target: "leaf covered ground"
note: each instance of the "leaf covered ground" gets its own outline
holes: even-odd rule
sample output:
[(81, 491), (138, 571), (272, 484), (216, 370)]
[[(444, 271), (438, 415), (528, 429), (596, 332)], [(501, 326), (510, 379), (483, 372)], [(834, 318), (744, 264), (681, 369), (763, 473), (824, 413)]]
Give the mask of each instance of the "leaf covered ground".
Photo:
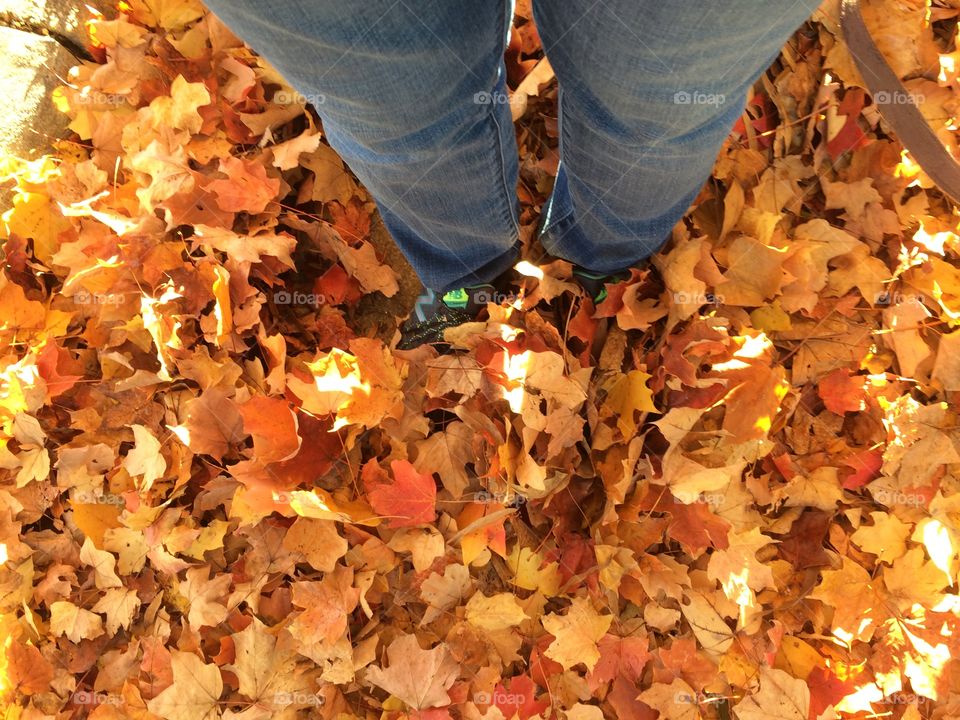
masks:
[[(838, 34), (836, 1), (826, 2), (761, 78), (701, 194), (662, 252), (598, 307), (576, 297), (568, 263), (543, 256), (532, 237), (557, 167), (556, 93), (525, 3), (520, 3), (508, 59), (516, 103), (526, 255), (524, 286), (481, 321), (449, 333), (459, 352), (395, 351), (396, 329), (417, 288), (379, 232), (371, 200), (326, 143), (318, 119), (289, 86), (193, 0), (126, 0), (117, 18), (88, 24), (97, 61), (79, 66), (55, 98), (75, 133), (50, 156), (29, 162), (7, 157), (1, 168), (12, 207), (3, 217), (0, 332), (0, 688), (6, 718), (323, 718), (654, 719), (960, 718), (960, 499), (957, 395), (960, 382), (960, 244), (957, 212), (903, 151), (873, 105)], [(866, 23), (946, 147), (956, 152), (958, 3), (889, 0), (865, 4)]]

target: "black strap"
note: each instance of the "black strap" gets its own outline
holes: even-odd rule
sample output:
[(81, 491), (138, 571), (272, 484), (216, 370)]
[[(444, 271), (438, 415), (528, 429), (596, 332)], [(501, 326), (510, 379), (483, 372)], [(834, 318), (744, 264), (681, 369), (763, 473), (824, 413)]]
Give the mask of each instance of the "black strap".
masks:
[(870, 34), (863, 20), (858, 0), (842, 0), (841, 11), (841, 22), (844, 39), (873, 99), (875, 104), (914, 159), (939, 188), (955, 202), (960, 203), (960, 165), (949, 153), (936, 135), (912, 100), (910, 94), (886, 61)]

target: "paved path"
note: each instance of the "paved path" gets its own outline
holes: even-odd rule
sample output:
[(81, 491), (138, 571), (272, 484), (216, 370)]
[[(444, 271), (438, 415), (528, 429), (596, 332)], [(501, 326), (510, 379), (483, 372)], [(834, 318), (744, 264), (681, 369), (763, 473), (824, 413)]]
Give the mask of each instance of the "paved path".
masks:
[[(51, 92), (66, 79), (69, 68), (79, 62), (62, 45), (52, 38), (8, 27), (0, 27), (0, 98), (4, 99), (0, 113), (0, 154), (14, 154), (23, 157), (35, 157), (49, 151), (49, 142), (63, 135), (68, 119), (52, 105)], [(16, 25), (40, 25), (70, 38), (82, 47), (87, 44), (82, 22), (88, 16), (83, 3), (72, 0), (0, 0), (0, 17), (14, 18)], [(109, 2), (93, 0), (84, 1), (101, 9), (109, 7)]]

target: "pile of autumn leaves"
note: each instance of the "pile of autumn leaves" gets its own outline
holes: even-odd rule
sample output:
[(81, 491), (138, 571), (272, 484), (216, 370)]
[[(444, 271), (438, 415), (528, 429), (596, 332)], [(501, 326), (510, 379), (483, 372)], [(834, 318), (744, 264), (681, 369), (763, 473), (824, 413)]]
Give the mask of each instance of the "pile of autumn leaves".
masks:
[[(117, 18), (89, 23), (98, 62), (81, 65), (56, 97), (76, 136), (46, 159), (2, 161), (14, 205), (3, 217), (4, 272), (0, 277), (0, 687), (9, 717), (330, 718), (705, 718), (955, 717), (960, 711), (957, 580), (960, 516), (957, 419), (951, 393), (960, 388), (954, 323), (960, 312), (956, 218), (881, 126), (836, 35), (835, 2), (815, 16), (818, 41), (802, 33), (767, 76), (691, 215), (650, 271), (637, 272), (598, 308), (581, 302), (561, 335), (547, 305), (573, 288), (565, 262), (544, 265), (513, 306), (490, 307), (490, 319), (449, 332), (459, 353), (401, 352), (355, 331), (357, 300), (395, 296), (400, 283), (369, 241), (371, 204), (317, 129), (284, 81), (192, 0), (132, 0)], [(947, 7), (930, 19), (913, 0), (867, 16), (903, 77), (915, 77), (935, 47), (930, 21), (950, 21)], [(930, 118), (952, 106), (957, 78), (945, 71), (937, 82), (917, 79)], [(612, 327), (595, 355), (588, 345), (603, 317)], [(542, 197), (526, 197), (529, 234)]]

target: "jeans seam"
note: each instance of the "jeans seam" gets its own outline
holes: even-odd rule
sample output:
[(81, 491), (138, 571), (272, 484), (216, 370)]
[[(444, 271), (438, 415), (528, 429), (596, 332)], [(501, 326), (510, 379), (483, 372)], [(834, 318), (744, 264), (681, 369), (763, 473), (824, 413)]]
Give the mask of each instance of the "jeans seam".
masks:
[[(574, 209), (572, 205), (572, 197), (570, 197), (571, 205), (570, 209), (560, 217), (552, 218), (549, 224), (544, 226), (541, 230), (540, 236), (556, 241), (558, 239), (552, 236), (552, 232), (563, 222), (574, 215)], [(570, 145), (568, 137), (569, 129), (569, 123), (563, 122), (564, 111), (562, 103), (563, 99), (563, 94), (561, 90), (558, 99), (558, 120), (560, 127), (560, 150)], [(556, 179), (555, 184), (548, 202), (552, 202), (556, 192)], [(565, 178), (569, 178), (569, 169), (568, 164), (564, 168), (564, 174)], [(568, 182), (567, 192), (569, 196), (569, 182)], [(562, 159), (563, 152), (561, 153), (561, 163)]]
[[(506, 202), (505, 212), (508, 220), (513, 229), (513, 235), (511, 239), (511, 246), (519, 239), (520, 235), (519, 221), (511, 210), (511, 197), (516, 197), (516, 188), (511, 191), (507, 184), (506, 175), (507, 162), (502, 141), (502, 130), (497, 115), (499, 104), (491, 103), (489, 107), (495, 130), (495, 139), (499, 160), (498, 172), (504, 198)], [(502, 1), (501, 6), (499, 35), (501, 39), (501, 46), (505, 42), (507, 27), (506, 2)], [(499, 67), (503, 69), (503, 62), (501, 58)], [(501, 48), (501, 56), (503, 48)]]

